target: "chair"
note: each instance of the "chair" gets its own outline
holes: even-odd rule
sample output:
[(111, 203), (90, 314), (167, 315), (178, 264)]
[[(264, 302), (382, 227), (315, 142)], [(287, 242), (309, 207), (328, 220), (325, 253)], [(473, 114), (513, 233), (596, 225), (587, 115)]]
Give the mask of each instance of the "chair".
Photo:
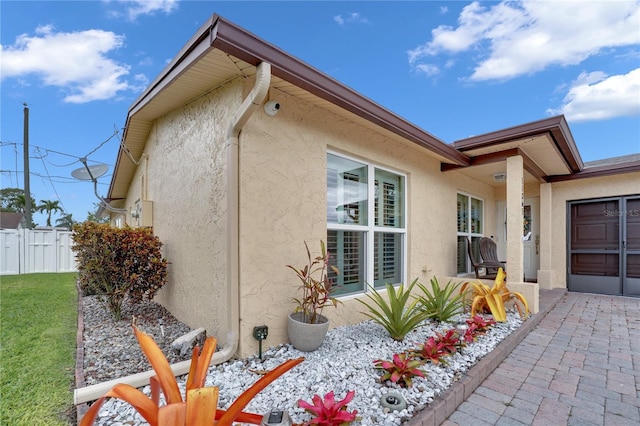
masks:
[[(502, 262), (479, 262), (476, 258), (473, 252), (472, 248), (472, 244), (470, 238), (466, 236), (467, 244), (467, 249), (470, 260), (475, 272), (476, 279), (484, 278), (491, 279), (495, 278), (497, 274), (498, 268), (504, 267)], [(478, 271), (483, 268), (485, 269), (485, 275), (482, 277)], [(496, 258), (497, 256), (497, 250), (496, 252)], [(493, 241), (489, 239), (492, 243)]]
[(501, 267), (506, 271), (506, 262), (498, 260), (497, 249), (497, 244), (490, 238), (484, 237), (480, 239), (479, 247), (482, 259), (485, 264), (490, 265), (489, 267), (494, 275), (497, 274), (497, 270)]

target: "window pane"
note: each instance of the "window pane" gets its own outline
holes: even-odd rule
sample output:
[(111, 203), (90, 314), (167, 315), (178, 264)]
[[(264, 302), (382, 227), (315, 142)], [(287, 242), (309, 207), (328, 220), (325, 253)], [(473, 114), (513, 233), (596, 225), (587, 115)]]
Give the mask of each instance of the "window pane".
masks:
[(397, 175), (386, 171), (376, 169), (375, 174), (375, 198), (374, 202), (375, 216), (375, 226), (380, 226), (398, 228), (404, 228), (404, 192), (403, 177)]
[(365, 287), (365, 275), (364, 271), (365, 261), (365, 255), (364, 232), (327, 230), (327, 249), (330, 254), (330, 263), (338, 268), (340, 274), (336, 275), (331, 269), (328, 276), (337, 287), (333, 295), (341, 295), (356, 292), (362, 292)]
[(367, 224), (367, 201), (368, 197), (367, 184), (367, 166), (357, 162), (339, 157), (328, 153), (327, 162), (327, 221), (331, 223), (365, 225)]
[(468, 197), (459, 193), (457, 196), (457, 222), (458, 232), (468, 232), (468, 222), (467, 218), (468, 208)]
[(457, 194), (457, 232), (458, 236), (457, 243), (457, 273), (462, 274), (472, 272), (472, 268), (470, 262), (466, 245), (466, 239), (469, 238), (472, 242), (472, 250), (475, 256), (476, 260), (480, 261), (478, 246), (479, 239), (478, 235), (482, 235), (484, 231), (483, 219), (483, 201), (463, 194)]
[(374, 238), (374, 287), (382, 287), (388, 284), (398, 284), (402, 282), (401, 273), (401, 261), (402, 235), (395, 233), (382, 233), (376, 232)]
[(483, 202), (480, 200), (471, 197), (471, 213), (470, 211), (471, 219), (471, 233), (479, 234), (483, 233)]
[(468, 272), (467, 238), (463, 236), (457, 236), (457, 274), (463, 274)]

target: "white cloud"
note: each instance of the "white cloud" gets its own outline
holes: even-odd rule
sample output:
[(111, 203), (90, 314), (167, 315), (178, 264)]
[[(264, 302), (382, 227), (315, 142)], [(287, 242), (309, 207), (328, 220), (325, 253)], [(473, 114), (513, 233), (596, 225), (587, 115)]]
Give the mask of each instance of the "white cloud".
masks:
[(360, 15), (360, 13), (354, 12), (345, 16), (339, 15), (334, 16), (334, 21), (340, 25), (343, 25), (349, 23), (368, 24), (371, 22), (367, 18)]
[(442, 54), (454, 54), (471, 51), (478, 56), (478, 62), (469, 80), (504, 80), (540, 71), (552, 65), (568, 66), (578, 64), (608, 48), (636, 45), (640, 44), (640, 32), (637, 27), (640, 20), (640, 1), (582, 1), (557, 2), (545, 1), (532, 1), (518, 2), (504, 1), (488, 8), (476, 1), (464, 7), (458, 19), (458, 27), (440, 26), (432, 30), (432, 40), (408, 52), (409, 61), (414, 66), (419, 64), (422, 59)]
[(38, 75), (44, 85), (62, 88), (67, 94), (63, 101), (71, 103), (81, 103), (112, 98), (121, 91), (133, 89), (125, 79), (129, 72), (130, 66), (115, 61), (107, 57), (108, 53), (123, 46), (124, 37), (108, 31), (98, 30), (90, 30), (75, 32), (55, 32), (52, 26), (37, 27), (35, 37), (25, 34), (18, 36), (14, 45), (0, 45), (0, 72), (2, 79), (11, 78), (24, 79), (30, 75)]
[(127, 15), (130, 20), (134, 21), (141, 15), (145, 15), (152, 14), (159, 11), (168, 14), (178, 8), (178, 0), (129, 0), (125, 2), (130, 5), (127, 8)]
[(123, 12), (121, 8), (111, 8), (108, 13), (112, 18), (119, 18), (124, 15), (130, 21), (135, 21), (140, 15), (151, 15), (157, 12), (162, 12), (166, 14), (169, 14), (178, 8), (178, 0), (101, 0), (105, 3), (125, 7)]
[(573, 83), (563, 101), (563, 105), (557, 109), (551, 109), (547, 111), (550, 115), (564, 114), (569, 121), (577, 121), (600, 120), (623, 116), (640, 116), (640, 67), (624, 75), (608, 76), (602, 72), (582, 73)]
[(417, 71), (428, 76), (431, 76), (436, 75), (440, 73), (440, 70), (438, 66), (433, 64), (417, 64), (415, 68)]

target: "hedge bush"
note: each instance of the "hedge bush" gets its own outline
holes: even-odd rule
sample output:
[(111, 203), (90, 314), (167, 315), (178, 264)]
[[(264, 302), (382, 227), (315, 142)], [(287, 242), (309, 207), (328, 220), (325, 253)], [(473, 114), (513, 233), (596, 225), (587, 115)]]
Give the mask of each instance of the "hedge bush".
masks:
[(77, 256), (80, 290), (86, 295), (97, 295), (104, 299), (115, 321), (121, 320), (121, 308), (124, 298), (127, 294), (132, 302), (138, 302), (144, 299), (152, 299), (158, 291), (167, 282), (167, 260), (162, 257), (161, 249), (162, 244), (149, 228), (117, 228), (110, 225), (91, 222), (84, 222), (73, 227), (73, 249)]

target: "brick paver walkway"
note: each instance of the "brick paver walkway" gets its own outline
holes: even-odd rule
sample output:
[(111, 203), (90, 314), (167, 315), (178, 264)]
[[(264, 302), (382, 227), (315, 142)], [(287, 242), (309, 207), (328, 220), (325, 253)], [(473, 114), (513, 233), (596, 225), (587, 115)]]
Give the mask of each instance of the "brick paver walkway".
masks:
[(441, 424), (445, 426), (524, 425), (606, 425), (640, 425), (640, 298), (616, 297), (568, 292), (465, 401)]

